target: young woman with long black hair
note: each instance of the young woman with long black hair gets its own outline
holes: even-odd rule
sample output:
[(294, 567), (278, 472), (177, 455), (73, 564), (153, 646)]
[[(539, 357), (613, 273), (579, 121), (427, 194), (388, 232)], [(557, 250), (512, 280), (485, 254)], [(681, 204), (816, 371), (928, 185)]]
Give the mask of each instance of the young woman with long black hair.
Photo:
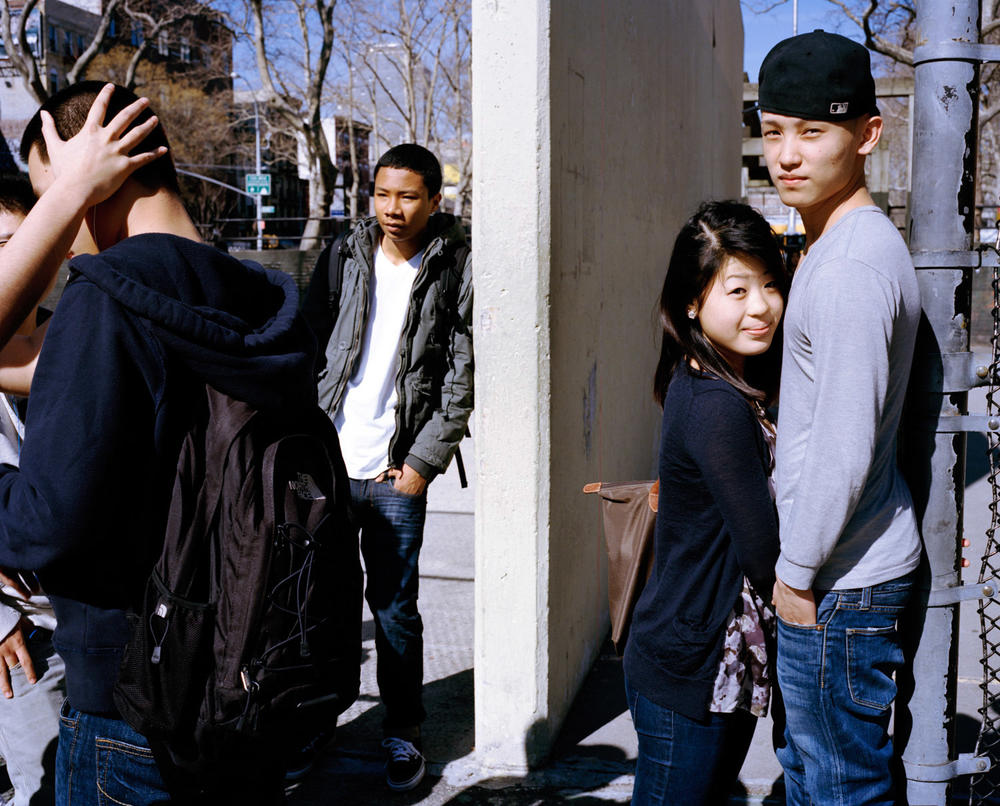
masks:
[(660, 307), (664, 338), (653, 391), (663, 410), (659, 463), (660, 484), (653, 571), (635, 609), (624, 661), (627, 697), (640, 743), (632, 805), (726, 803), (747, 752), (758, 717), (767, 713), (770, 689), (769, 661), (773, 650), (774, 618), (769, 606), (779, 548), (777, 524), (770, 482), (774, 430), (765, 409), (776, 395), (780, 349), (776, 344), (789, 280), (777, 241), (764, 217), (748, 206), (733, 202), (710, 202), (701, 206), (677, 237), (663, 285)]

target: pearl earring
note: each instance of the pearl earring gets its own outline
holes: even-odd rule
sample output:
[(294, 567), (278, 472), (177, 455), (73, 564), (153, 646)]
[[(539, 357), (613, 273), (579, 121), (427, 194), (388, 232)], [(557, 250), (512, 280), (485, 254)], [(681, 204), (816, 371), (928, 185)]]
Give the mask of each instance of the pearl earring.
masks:
[(694, 308), (690, 308), (687, 310), (687, 314), (688, 318), (693, 320), (697, 317), (697, 313), (695, 309)]

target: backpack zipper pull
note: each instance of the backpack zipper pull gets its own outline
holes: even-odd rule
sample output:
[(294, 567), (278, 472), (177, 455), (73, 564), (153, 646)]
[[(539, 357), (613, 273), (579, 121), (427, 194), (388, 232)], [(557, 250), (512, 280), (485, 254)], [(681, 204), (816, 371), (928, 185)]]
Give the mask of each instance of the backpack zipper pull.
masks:
[[(164, 623), (163, 628), (151, 653), (151, 664), (159, 664), (161, 660), (162, 647), (169, 625), (170, 606), (168, 602), (160, 599), (154, 611), (153, 617), (162, 620)], [(151, 618), (150, 630), (156, 638), (156, 631), (153, 627)]]
[(243, 710), (237, 722), (236, 729), (237, 732), (241, 731), (245, 726), (253, 698), (258, 688), (258, 684), (250, 678), (250, 667), (245, 665), (240, 668), (240, 678), (242, 686), (247, 693), (244, 704)]

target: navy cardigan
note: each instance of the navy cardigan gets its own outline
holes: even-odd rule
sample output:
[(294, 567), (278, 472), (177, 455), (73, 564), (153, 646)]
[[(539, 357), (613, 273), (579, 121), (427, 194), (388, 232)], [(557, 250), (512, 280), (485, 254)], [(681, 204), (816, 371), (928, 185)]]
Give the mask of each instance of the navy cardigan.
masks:
[(767, 486), (768, 452), (759, 422), (748, 401), (728, 383), (683, 365), (673, 374), (664, 403), (659, 462), (660, 493), (655, 535), (655, 559), (651, 576), (637, 603), (624, 658), (625, 673), (631, 686), (650, 701), (694, 719), (704, 719), (708, 712), (730, 612), (739, 599), (744, 575), (763, 599), (770, 602), (779, 547), (776, 511)]

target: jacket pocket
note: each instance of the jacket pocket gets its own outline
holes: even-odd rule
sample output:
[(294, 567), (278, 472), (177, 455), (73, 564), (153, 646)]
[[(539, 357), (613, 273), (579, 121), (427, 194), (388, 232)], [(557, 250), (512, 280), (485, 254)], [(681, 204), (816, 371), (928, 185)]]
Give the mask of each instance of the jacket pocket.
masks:
[(674, 619), (669, 629), (665, 630), (664, 641), (657, 651), (658, 660), (672, 673), (680, 675), (701, 676), (709, 673), (720, 659), (721, 640), (724, 627), (682, 617)]

